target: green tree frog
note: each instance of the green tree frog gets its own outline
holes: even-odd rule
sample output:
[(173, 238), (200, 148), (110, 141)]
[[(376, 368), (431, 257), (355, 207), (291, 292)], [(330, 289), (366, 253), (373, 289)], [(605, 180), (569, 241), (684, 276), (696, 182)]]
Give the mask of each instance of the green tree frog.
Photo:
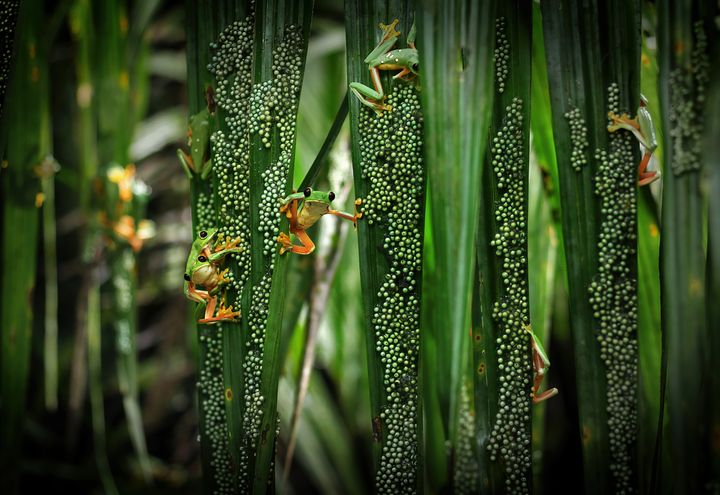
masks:
[[(197, 323), (214, 323), (220, 321), (235, 321), (240, 315), (240, 311), (234, 312), (232, 306), (226, 307), (223, 299), (215, 312), (218, 302), (218, 293), (223, 285), (228, 282), (227, 275), (229, 269), (222, 270), (221, 265), (228, 254), (240, 252), (239, 239), (228, 239), (220, 240), (217, 229), (202, 230), (192, 244), (184, 275), (184, 292), (187, 298), (201, 304), (205, 309), (203, 318), (199, 319)], [(205, 290), (197, 288), (201, 285)]]
[(407, 37), (408, 48), (391, 50), (400, 34), (395, 28), (399, 21), (395, 19), (390, 25), (380, 24), (380, 28), (383, 32), (383, 36), (378, 44), (363, 61), (368, 64), (374, 89), (358, 82), (351, 82), (349, 87), (361, 103), (373, 109), (379, 114), (384, 110), (390, 111), (391, 107), (383, 103), (385, 95), (380, 78), (379, 70), (399, 70), (400, 72), (393, 76), (394, 79), (417, 76), (418, 72), (418, 53), (414, 43), (416, 34), (414, 22)]
[(534, 378), (531, 395), (534, 404), (544, 401), (558, 394), (557, 388), (549, 389), (537, 395), (544, 377), (550, 366), (550, 361), (539, 338), (533, 333), (530, 325), (523, 325), (525, 330), (530, 334), (532, 347)]
[(177, 151), (177, 155), (188, 178), (192, 180), (195, 175), (199, 175), (201, 179), (206, 180), (212, 168), (212, 164), (209, 154), (209, 149), (210, 137), (214, 129), (214, 116), (207, 107), (191, 117), (188, 130), (188, 146), (191, 150), (189, 155), (179, 148)]
[(280, 212), (285, 213), (290, 223), (290, 232), (300, 240), (302, 246), (292, 244), (290, 236), (282, 231), (277, 239), (281, 245), (280, 254), (290, 251), (297, 254), (306, 255), (314, 251), (315, 245), (305, 231), (316, 223), (319, 218), (326, 214), (334, 215), (351, 221), (355, 224), (362, 214), (357, 212), (357, 207), (363, 202), (359, 198), (355, 200), (355, 214), (351, 215), (329, 208), (336, 195), (332, 192), (314, 191), (309, 187), (302, 192), (294, 193), (281, 200)]
[(612, 122), (607, 128), (609, 132), (615, 132), (620, 129), (630, 130), (642, 145), (644, 149), (644, 154), (638, 168), (638, 186), (643, 186), (651, 183), (660, 178), (660, 171), (646, 171), (651, 157), (657, 146), (657, 141), (655, 129), (649, 110), (647, 108), (648, 100), (642, 95), (640, 95), (640, 104), (638, 109), (636, 118), (633, 119), (627, 114), (618, 115), (613, 112), (608, 112), (608, 117)]

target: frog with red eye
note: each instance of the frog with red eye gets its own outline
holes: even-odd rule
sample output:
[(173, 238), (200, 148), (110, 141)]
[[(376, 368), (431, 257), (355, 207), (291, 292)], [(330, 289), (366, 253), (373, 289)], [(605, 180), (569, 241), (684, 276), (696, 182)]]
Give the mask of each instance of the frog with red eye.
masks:
[[(240, 239), (219, 239), (217, 229), (201, 230), (192, 245), (186, 265), (184, 276), (184, 292), (187, 298), (201, 304), (205, 308), (203, 318), (199, 319), (197, 323), (215, 323), (221, 321), (235, 321), (240, 316), (240, 312), (233, 311), (232, 305), (226, 308), (222, 300), (218, 308), (218, 294), (222, 286), (229, 282), (227, 275), (229, 269), (222, 270), (221, 266), (226, 256), (231, 253), (238, 253), (242, 250), (239, 246)], [(205, 289), (198, 289), (199, 285)]]
[(352, 215), (331, 209), (331, 202), (336, 198), (333, 192), (314, 191), (308, 186), (304, 191), (291, 194), (281, 201), (280, 213), (285, 213), (290, 223), (290, 233), (296, 236), (302, 245), (293, 244), (289, 235), (283, 232), (278, 236), (277, 240), (281, 245), (280, 254), (290, 251), (302, 255), (308, 255), (314, 251), (315, 245), (305, 231), (315, 224), (323, 215), (330, 214), (351, 221), (356, 225), (358, 219), (362, 217), (362, 213), (357, 211), (357, 207), (363, 202), (359, 198), (355, 200), (355, 213)]

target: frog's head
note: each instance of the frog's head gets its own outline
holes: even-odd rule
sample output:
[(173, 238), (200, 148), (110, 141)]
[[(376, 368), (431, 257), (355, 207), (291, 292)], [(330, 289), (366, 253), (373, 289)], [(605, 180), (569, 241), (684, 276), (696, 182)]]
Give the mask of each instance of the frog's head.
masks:
[(308, 186), (303, 192), (305, 198), (304, 202), (321, 202), (329, 205), (335, 198), (335, 194), (331, 191), (327, 192), (319, 191), (314, 191)]
[(648, 101), (646, 97), (642, 94), (640, 94), (640, 107), (647, 107), (648, 105)]
[(184, 275), (185, 282), (189, 282), (194, 272), (204, 265), (208, 264), (207, 257), (202, 253), (204, 248), (211, 243), (218, 233), (218, 229), (206, 229), (199, 232), (191, 247), (191, 250), (188, 258)]

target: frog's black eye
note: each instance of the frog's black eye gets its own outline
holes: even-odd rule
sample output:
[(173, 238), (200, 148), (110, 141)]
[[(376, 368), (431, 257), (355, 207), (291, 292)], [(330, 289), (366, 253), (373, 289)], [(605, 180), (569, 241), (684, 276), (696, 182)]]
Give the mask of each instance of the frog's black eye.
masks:
[(335, 198), (335, 196), (334, 192), (330, 191), (328, 194), (328, 200), (332, 202)]
[(199, 255), (197, 259), (199, 262), (203, 263), (207, 261), (207, 258), (203, 255)]
[(200, 231), (199, 235), (201, 239), (202, 239), (206, 238), (208, 234), (207, 232), (203, 230), (204, 231)]
[(191, 278), (190, 277), (186, 272), (184, 275), (184, 280), (189, 281), (187, 282), (191, 281)]
[(309, 197), (311, 195), (312, 191), (313, 190), (309, 187), (307, 187), (304, 191), (303, 193), (305, 197)]

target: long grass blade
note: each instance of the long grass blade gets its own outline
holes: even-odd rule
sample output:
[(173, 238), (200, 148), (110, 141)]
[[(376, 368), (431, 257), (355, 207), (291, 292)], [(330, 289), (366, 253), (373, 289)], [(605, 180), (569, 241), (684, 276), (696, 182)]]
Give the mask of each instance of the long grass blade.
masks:
[[(708, 275), (708, 301), (720, 301), (720, 150), (717, 145), (720, 140), (720, 80), (717, 67), (711, 79), (706, 118), (706, 125), (704, 141), (704, 165), (708, 180), (709, 216)], [(712, 447), (709, 451), (709, 483), (713, 486), (720, 486), (720, 451), (717, 447), (717, 443), (712, 443)], [(708, 370), (714, 370), (720, 363), (720, 333), (716, 329), (710, 333)], [(720, 432), (720, 397), (713, 395), (710, 406), (709, 421), (712, 430), (711, 439), (719, 438)], [(707, 321), (709, 329), (720, 320), (720, 307), (716, 304), (709, 304)], [(709, 390), (720, 390), (720, 378), (716, 373), (710, 372), (709, 383)]]
[[(119, 493), (112, 475), (107, 455), (107, 449), (103, 392), (102, 359), (102, 337), (100, 312), (100, 290), (98, 281), (93, 281), (87, 293), (87, 343), (89, 386), (91, 407), (91, 414), (96, 463), (101, 482), (106, 493), (115, 495)], [(98, 276), (95, 272), (92, 276)]]
[[(423, 386), (426, 402), (428, 490), (436, 492), (465, 483), (466, 475), (472, 476), (472, 460), (466, 454), (475, 450), (466, 435), (459, 432), (461, 403), (470, 367), (470, 298), (475, 260), (475, 239), (480, 201), (479, 189), (492, 99), (492, 51), (494, 43), (494, 2), (424, 2), (417, 17), (425, 134), (425, 161), (428, 167), (429, 215), (432, 225), (430, 241), (432, 255), (425, 267), (430, 273), (426, 276), (427, 288), (425, 307), (432, 308), (432, 318), (422, 335)], [(455, 466), (452, 459), (462, 451), (464, 455)], [(464, 410), (464, 419), (470, 411)]]
[[(350, 96), (350, 125), (355, 196), (362, 199), (363, 216), (358, 225), (358, 237), (369, 374), (376, 490), (381, 493), (422, 491), (421, 412), (419, 397), (419, 351), (425, 185), (425, 169), (421, 153), (423, 141), (421, 108), (415, 80), (390, 79), (393, 73), (384, 70), (380, 78), (389, 108), (375, 112), (360, 102), (357, 93)], [(378, 25), (395, 25), (384, 32), (397, 37), (395, 49), (412, 49), (412, 39), (406, 39), (415, 21), (411, 2), (347, 1), (346, 6), (347, 71), (349, 84), (372, 84), (366, 57), (373, 51), (382, 35)], [(418, 52), (422, 54), (424, 43), (418, 43)]]
[[(565, 252), (567, 261), (571, 316), (577, 375), (578, 403), (583, 451), (585, 489), (587, 493), (606, 493), (614, 485), (617, 490), (635, 486), (637, 472), (633, 455), (636, 418), (636, 308), (635, 216), (634, 165), (637, 153), (627, 133), (609, 135), (607, 128), (607, 110), (633, 112), (637, 106), (639, 85), (639, 7), (636, 3), (604, 4), (592, 2), (582, 6), (574, 2), (552, 1), (543, 4), (543, 22), (553, 116), (553, 126), (560, 178)], [(608, 53), (607, 64), (594, 63)], [(627, 366), (618, 367), (621, 360), (627, 360)], [(613, 423), (612, 436), (608, 424), (610, 418)], [(617, 165), (610, 166), (608, 160), (616, 160)], [(613, 251), (618, 256), (610, 262)]]
[[(478, 329), (475, 339), (482, 350), (475, 353), (476, 382), (485, 381), (478, 387), (488, 395), (475, 397), (476, 407), (483, 415), (478, 457), (482, 466), (490, 465), (491, 473), (483, 473), (497, 491), (503, 483), (509, 493), (527, 492), (531, 485), (531, 400), (528, 392), (532, 384), (531, 337), (526, 329), (530, 324), (528, 273), (528, 181), (529, 175), (532, 3), (525, 1), (499, 4), (495, 19), (495, 40), (494, 103), (489, 133), (492, 145), (488, 146), (481, 184), (482, 200), (477, 238), (477, 270), (479, 293), (474, 296), (480, 299), (481, 320), (472, 325)], [(510, 472), (512, 476), (498, 476), (501, 471)]]

